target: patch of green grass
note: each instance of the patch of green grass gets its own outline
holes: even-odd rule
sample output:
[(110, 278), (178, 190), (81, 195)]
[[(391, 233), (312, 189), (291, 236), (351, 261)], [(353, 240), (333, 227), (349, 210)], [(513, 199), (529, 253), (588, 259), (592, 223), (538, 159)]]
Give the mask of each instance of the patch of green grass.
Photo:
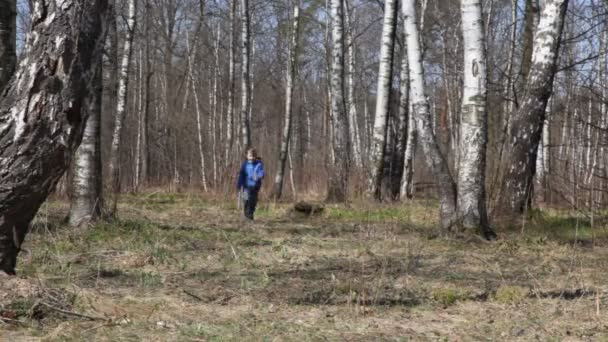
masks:
[(578, 243), (595, 240), (608, 240), (608, 226), (607, 228), (608, 217), (607, 213), (596, 213), (594, 219), (593, 226), (589, 216), (579, 212), (573, 213), (569, 211), (561, 210), (549, 210), (533, 210), (528, 214), (525, 222), (523, 222), (523, 228), (521, 222), (510, 228), (514, 231), (525, 232), (526, 240), (535, 243), (543, 243), (548, 239), (557, 241), (563, 243)]
[(457, 301), (462, 299), (464, 295), (461, 291), (455, 289), (449, 288), (437, 288), (432, 290), (431, 295), (432, 299), (441, 305), (445, 307), (454, 305)]
[(529, 293), (529, 289), (519, 286), (502, 286), (497, 289), (495, 296), (494, 296), (496, 301), (503, 304), (518, 304), (525, 300)]
[(139, 283), (141, 287), (149, 288), (153, 288), (162, 286), (163, 284), (163, 280), (161, 275), (156, 273), (150, 272), (141, 272), (137, 275), (138, 277)]
[(336, 220), (359, 221), (373, 221), (377, 222), (410, 220), (411, 214), (410, 209), (403, 207), (395, 207), (379, 208), (364, 210), (357, 208), (331, 207), (326, 211), (327, 218)]

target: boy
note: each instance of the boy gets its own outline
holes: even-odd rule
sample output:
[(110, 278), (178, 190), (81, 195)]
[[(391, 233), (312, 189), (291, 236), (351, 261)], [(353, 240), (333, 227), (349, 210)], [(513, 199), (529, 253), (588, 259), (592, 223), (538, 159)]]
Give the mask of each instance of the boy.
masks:
[(258, 194), (265, 174), (263, 164), (256, 151), (253, 147), (247, 150), (247, 158), (242, 165), (239, 172), (237, 180), (237, 193), (243, 190), (244, 211), (245, 217), (250, 220), (253, 220), (258, 198)]

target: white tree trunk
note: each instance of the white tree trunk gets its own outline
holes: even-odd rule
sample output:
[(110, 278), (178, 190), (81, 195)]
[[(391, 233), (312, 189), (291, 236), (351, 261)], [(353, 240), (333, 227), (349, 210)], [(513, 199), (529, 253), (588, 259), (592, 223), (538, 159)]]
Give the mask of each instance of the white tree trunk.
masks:
[(128, 13), (126, 34), (119, 72), (118, 89), (118, 94), (112, 139), (110, 163), (109, 167), (110, 179), (110, 183), (114, 196), (112, 205), (111, 214), (115, 215), (117, 206), (117, 197), (120, 191), (120, 164), (121, 142), (122, 129), (127, 109), (127, 95), (129, 80), (129, 73), (131, 62), (133, 38), (136, 22), (136, 0), (128, 0)]
[(221, 29), (218, 24), (217, 33), (217, 37), (215, 42), (214, 51), (213, 83), (212, 90), (212, 119), (212, 130), (211, 128), (212, 136), (212, 141), (213, 183), (216, 187), (218, 183), (218, 169), (217, 156), (219, 152), (217, 148), (217, 132), (218, 110), (218, 83), (220, 75), (219, 73), (220, 67), (219, 59), (220, 35)]
[[(194, 40), (194, 46), (191, 50), (189, 43), (189, 39), (188, 34), (186, 38), (188, 61), (188, 78), (190, 81), (195, 102), (197, 135), (197, 144), (199, 155), (201, 178), (201, 183), (205, 192), (208, 192), (208, 186), (206, 172), (206, 165), (205, 160), (203, 135), (202, 131), (203, 127), (201, 117), (202, 117), (200, 99), (196, 81), (193, 70), (195, 64), (194, 57), (196, 53), (198, 45), (198, 36), (199, 32), (197, 32), (197, 36)], [(203, 17), (199, 18), (201, 20), (199, 28), (202, 26)], [(184, 103), (187, 103), (187, 99), (184, 99)]]
[(297, 59), (299, 34), (299, 5), (294, 6), (293, 23), (291, 42), (288, 59), (289, 64), (286, 75), (286, 97), (284, 123), (278, 161), (277, 170), (273, 192), (273, 198), (280, 199), (283, 191), (284, 177), (286, 164), (289, 153), (289, 145), (291, 136), (291, 132), (293, 109), (293, 102), (294, 84), (296, 80), (298, 57)]
[(487, 134), (487, 78), (484, 30), (482, 16), (481, 0), (462, 0), (461, 5), (463, 38), (464, 36), (464, 81), (459, 145), (460, 156), (458, 164), (458, 204), (459, 218), (466, 229), (475, 229), (485, 234), (489, 230), (486, 205), (485, 177)]
[(407, 44), (410, 78), (410, 89), (412, 108), (412, 114), (415, 118), (420, 141), (425, 154), (427, 164), (437, 183), (440, 199), (440, 221), (443, 229), (449, 229), (453, 226), (456, 212), (456, 186), (449, 172), (446, 160), (441, 153), (432, 128), (432, 121), (426, 96), (422, 58), (416, 12), (415, 0), (404, 0), (402, 5)]
[(231, 0), (230, 21), (229, 55), (228, 82), (229, 83), (228, 90), (227, 118), (226, 121), (226, 134), (225, 157), (225, 166), (229, 165), (232, 158), (231, 154), (234, 142), (233, 129), (234, 131), (235, 94), (236, 87), (235, 82), (236, 56), (236, 46), (237, 42), (236, 35), (237, 30), (236, 25), (237, 0)]
[(355, 96), (355, 83), (354, 79), (356, 71), (356, 58), (355, 54), (356, 50), (355, 43), (353, 37), (353, 27), (350, 16), (349, 0), (344, 0), (345, 8), (346, 41), (348, 56), (347, 72), (348, 78), (348, 89), (347, 93), (348, 97), (347, 101), (349, 114), (349, 122), (351, 145), (351, 151), (355, 165), (359, 168), (363, 166), (361, 154), (361, 141), (359, 133), (358, 124), (357, 102)]
[(505, 184), (504, 202), (509, 214), (513, 216), (523, 213), (529, 201), (535, 170), (538, 146), (541, 136), (547, 103), (551, 94), (557, 63), (557, 59), (561, 36), (568, 0), (546, 0), (535, 36), (531, 67), (529, 76), (526, 84), (524, 97), (521, 105), (514, 117), (510, 133), (510, 149), (507, 161), (507, 172)]
[(384, 165), (387, 142), (387, 132), (392, 86), (392, 78), (394, 47), (396, 35), (397, 9), (397, 0), (385, 0), (383, 27), (382, 34), (380, 56), (376, 105), (372, 145), (372, 173), (370, 191), (373, 195), (374, 199), (378, 201), (382, 201), (382, 182), (384, 175)]
[(137, 66), (138, 72), (137, 102), (137, 131), (135, 153), (134, 161), (135, 159), (134, 186), (134, 191), (137, 192), (140, 184), (141, 166), (142, 144), (141, 144), (143, 133), (143, 128), (144, 94), (143, 96), (144, 88), (144, 67), (143, 52), (140, 47)]
[(18, 254), (30, 223), (37, 211), (69, 166), (73, 154), (81, 140), (88, 111), (83, 109), (95, 91), (91, 86), (103, 46), (102, 29), (107, 2), (100, 0), (75, 1), (65, 0), (61, 2), (38, 0), (32, 10), (32, 23), (25, 47), (25, 53), (15, 74), (0, 97), (0, 168), (2, 172), (0, 178), (0, 230), (0, 270), (8, 274), (14, 274)]
[(550, 119), (553, 114), (552, 112), (551, 100), (553, 97), (548, 100), (545, 120), (543, 124), (541, 139), (538, 148), (538, 155), (536, 163), (536, 182), (539, 186), (537, 193), (543, 201), (546, 201), (547, 185), (547, 178), (549, 171), (550, 155), (549, 151), (550, 139)]
[(242, 148), (245, 149), (251, 146), (251, 137), (249, 117), (249, 108), (251, 104), (250, 99), (250, 51), (251, 47), (250, 26), (249, 0), (241, 0), (241, 8), (242, 14), (241, 19), (242, 29), (241, 46), (242, 54), (241, 69), (242, 73), (241, 84), (241, 114), (240, 118), (241, 124), (241, 128)]
[(350, 146), (348, 114), (346, 110), (344, 82), (345, 78), (344, 66), (345, 62), (344, 53), (344, 25), (343, 4), (343, 0), (331, 0), (332, 35), (332, 46), (331, 91), (331, 125), (333, 129), (332, 136), (332, 149), (334, 156), (329, 172), (327, 201), (332, 202), (345, 202), (347, 197), (348, 183), (348, 176), (350, 172)]
[(102, 78), (102, 53), (97, 56), (96, 66), (91, 93), (87, 98), (83, 110), (89, 114), (86, 121), (81, 143), (74, 156), (71, 203), (69, 217), (69, 224), (73, 227), (85, 226), (95, 221), (101, 217), (103, 209), (102, 184), (101, 135), (101, 118), (103, 85)]
[(0, 94), (8, 83), (14, 71), (16, 64), (16, 21), (17, 13), (16, 0), (0, 0)]

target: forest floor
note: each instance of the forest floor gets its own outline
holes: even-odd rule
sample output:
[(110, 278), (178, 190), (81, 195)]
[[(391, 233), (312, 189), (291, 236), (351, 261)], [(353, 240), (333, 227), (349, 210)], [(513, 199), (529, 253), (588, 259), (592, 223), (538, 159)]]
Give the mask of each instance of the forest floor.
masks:
[(0, 279), (0, 340), (11, 341), (45, 340), (50, 341), (328, 341), (485, 340), (608, 340), (608, 230), (601, 218), (595, 218), (593, 229), (588, 218), (564, 212), (535, 212), (527, 224), (512, 230), (498, 229), (499, 241), (488, 243), (474, 237), (446, 238), (436, 229), (436, 205), (425, 200), (399, 205), (352, 204), (348, 206), (329, 206), (320, 217), (291, 218), (287, 204), (262, 204), (255, 223), (244, 223), (233, 203), (205, 201), (194, 195), (157, 193), (122, 197), (119, 207), (119, 221), (79, 230), (68, 229), (62, 222), (68, 207), (64, 201), (51, 201), (44, 205), (28, 238), (18, 264), (18, 277)]

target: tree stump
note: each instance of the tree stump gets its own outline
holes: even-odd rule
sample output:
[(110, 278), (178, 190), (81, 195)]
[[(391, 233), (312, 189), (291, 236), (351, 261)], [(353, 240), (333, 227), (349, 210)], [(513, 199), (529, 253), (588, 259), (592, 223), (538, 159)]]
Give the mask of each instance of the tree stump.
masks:
[(291, 216), (295, 218), (305, 218), (313, 216), (318, 216), (322, 214), (324, 210), (323, 206), (319, 204), (315, 204), (304, 202), (297, 202), (290, 211)]

